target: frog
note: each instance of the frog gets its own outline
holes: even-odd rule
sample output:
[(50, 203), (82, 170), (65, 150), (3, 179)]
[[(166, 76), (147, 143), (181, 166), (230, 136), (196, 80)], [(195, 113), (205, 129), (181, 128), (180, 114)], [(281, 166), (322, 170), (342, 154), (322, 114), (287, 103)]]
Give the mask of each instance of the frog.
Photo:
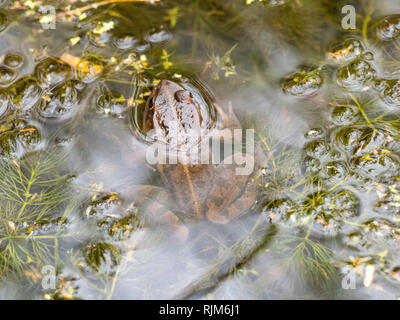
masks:
[[(228, 157), (218, 164), (200, 162), (186, 155), (204, 139), (216, 133), (241, 128), (240, 123), (234, 113), (230, 103), (227, 113), (214, 102), (214, 107), (219, 119), (210, 133), (204, 124), (204, 120), (198, 104), (193, 93), (179, 83), (169, 80), (161, 80), (153, 89), (147, 100), (143, 114), (142, 125), (144, 132), (154, 128), (158, 133), (157, 137), (170, 147), (178, 148), (183, 156), (178, 158), (176, 163), (158, 163), (155, 170), (159, 173), (164, 186), (142, 185), (136, 192), (136, 205), (141, 208), (150, 221), (161, 223), (166, 223), (172, 228), (175, 235), (181, 240), (185, 240), (189, 233), (188, 223), (195, 221), (206, 221), (213, 224), (224, 225), (245, 214), (256, 203), (256, 192), (257, 184), (255, 174), (245, 175), (236, 175), (236, 169), (244, 165), (235, 164), (235, 154)], [(240, 154), (248, 159), (253, 160), (252, 155)]]

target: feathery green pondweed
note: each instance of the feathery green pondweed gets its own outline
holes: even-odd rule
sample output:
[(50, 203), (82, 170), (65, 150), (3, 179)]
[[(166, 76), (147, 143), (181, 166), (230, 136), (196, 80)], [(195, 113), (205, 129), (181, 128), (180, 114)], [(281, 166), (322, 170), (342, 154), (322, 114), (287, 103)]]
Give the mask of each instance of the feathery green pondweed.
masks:
[(68, 205), (71, 196), (69, 186), (70, 175), (63, 174), (61, 164), (65, 157), (65, 153), (60, 153), (54, 148), (47, 151), (28, 154), (25, 158), (19, 160), (6, 157), (0, 160), (0, 274), (1, 278), (7, 272), (26, 272), (31, 263), (39, 267), (48, 263), (57, 264), (58, 237), (65, 237), (62, 226), (65, 222)]

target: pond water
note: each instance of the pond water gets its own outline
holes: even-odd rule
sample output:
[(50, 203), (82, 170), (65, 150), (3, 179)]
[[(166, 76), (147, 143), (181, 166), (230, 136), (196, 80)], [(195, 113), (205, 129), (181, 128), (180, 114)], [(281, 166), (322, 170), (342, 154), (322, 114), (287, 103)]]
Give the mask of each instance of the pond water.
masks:
[[(290, 0), (207, 0), (1, 1), (0, 17), (0, 299), (396, 299), (400, 298), (400, 3), (395, 0), (376, 1)], [(243, 164), (220, 163), (223, 156), (213, 148), (216, 161), (195, 163), (199, 153), (192, 152), (204, 137), (241, 131), (244, 135), (231, 143), (252, 160), (250, 173), (238, 174)], [(162, 146), (176, 163), (160, 163), (149, 150)]]

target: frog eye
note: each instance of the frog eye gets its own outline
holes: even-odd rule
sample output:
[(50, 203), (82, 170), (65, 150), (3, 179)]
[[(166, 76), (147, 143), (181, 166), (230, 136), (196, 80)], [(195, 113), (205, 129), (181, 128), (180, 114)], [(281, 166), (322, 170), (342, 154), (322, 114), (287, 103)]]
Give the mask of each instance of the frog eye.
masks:
[(176, 101), (183, 103), (192, 103), (192, 95), (189, 91), (185, 90), (179, 90), (175, 92), (175, 97)]

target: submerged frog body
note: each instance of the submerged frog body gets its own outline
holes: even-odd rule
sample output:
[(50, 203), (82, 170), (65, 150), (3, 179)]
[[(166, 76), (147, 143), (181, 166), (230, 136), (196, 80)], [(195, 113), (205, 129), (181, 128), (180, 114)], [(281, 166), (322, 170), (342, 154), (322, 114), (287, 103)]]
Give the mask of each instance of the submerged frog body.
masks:
[[(185, 223), (191, 221), (205, 219), (217, 224), (224, 224), (246, 212), (254, 203), (256, 199), (254, 178), (250, 175), (237, 175), (235, 170), (245, 165), (235, 165), (234, 154), (217, 165), (211, 163), (197, 162), (191, 157), (185, 156), (203, 139), (206, 131), (198, 103), (193, 99), (193, 94), (177, 83), (167, 80), (162, 80), (153, 90), (147, 102), (143, 118), (143, 128), (147, 131), (153, 129), (157, 131), (157, 138), (178, 150), (184, 157), (178, 157), (176, 164), (157, 164), (157, 168), (166, 187), (144, 186), (136, 193), (137, 202), (143, 209), (146, 215), (157, 222), (167, 222), (173, 225), (185, 239), (188, 232)], [(228, 116), (218, 108), (223, 124), (220, 129), (227, 129), (240, 126), (231, 109)]]

